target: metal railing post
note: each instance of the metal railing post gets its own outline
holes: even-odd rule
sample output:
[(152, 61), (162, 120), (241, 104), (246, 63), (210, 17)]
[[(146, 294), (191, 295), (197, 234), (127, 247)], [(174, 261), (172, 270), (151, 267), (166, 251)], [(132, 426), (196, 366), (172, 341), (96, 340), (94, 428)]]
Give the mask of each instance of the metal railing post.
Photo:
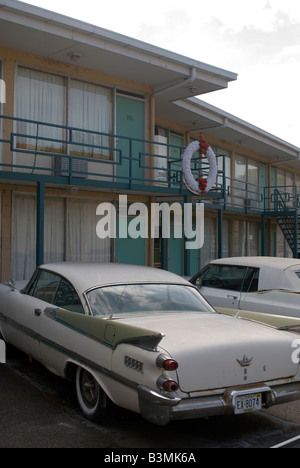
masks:
[(36, 267), (44, 263), (44, 210), (45, 188), (43, 182), (37, 182), (37, 195), (36, 218)]

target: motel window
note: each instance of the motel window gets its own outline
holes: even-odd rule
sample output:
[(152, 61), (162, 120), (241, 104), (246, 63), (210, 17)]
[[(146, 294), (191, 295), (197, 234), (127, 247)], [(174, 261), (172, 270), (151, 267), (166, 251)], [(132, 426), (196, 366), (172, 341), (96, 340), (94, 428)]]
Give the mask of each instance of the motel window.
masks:
[(249, 159), (247, 165), (247, 181), (248, 185), (249, 197), (255, 199), (257, 192), (258, 181), (258, 177), (259, 167), (257, 162), (253, 160)]
[(237, 154), (235, 160), (235, 184), (235, 204), (243, 206), (246, 208), (258, 208), (260, 204), (261, 200), (261, 193), (259, 189), (259, 163), (252, 159), (246, 157), (242, 155)]
[(255, 256), (260, 254), (261, 246), (260, 237), (260, 223), (255, 221), (248, 221), (236, 220), (233, 224), (234, 248), (234, 256)]
[(292, 258), (293, 256), (292, 250), (290, 248), (278, 224), (273, 226), (272, 231), (272, 255), (274, 255), (278, 257), (287, 257)]
[(280, 169), (277, 169), (276, 172), (276, 184), (278, 189), (282, 189), (285, 188), (285, 171)]
[(287, 205), (289, 208), (293, 208), (295, 206), (295, 202), (296, 202), (294, 190), (295, 190), (294, 183), (294, 174), (288, 171), (286, 171), (285, 178), (286, 190), (287, 196), (286, 194), (287, 200), (288, 200)]
[(245, 199), (246, 177), (246, 158), (240, 155), (236, 155), (235, 164), (235, 204), (239, 205), (243, 204)]
[[(16, 163), (27, 168), (22, 167), (22, 172), (34, 170), (44, 174), (54, 169), (54, 175), (68, 175), (60, 169), (69, 169), (69, 159), (59, 157), (51, 158), (52, 153), (67, 154), (75, 157), (72, 161), (72, 170), (77, 172), (87, 174), (87, 164), (82, 164), (82, 160), (76, 159), (77, 155), (95, 159), (112, 159), (112, 152), (113, 142), (108, 134), (113, 134), (113, 90), (96, 84), (92, 84), (46, 72), (18, 66), (15, 102), (16, 109), (15, 114), (19, 120), (16, 126)], [(88, 168), (94, 172), (100, 171), (98, 165)], [(72, 127), (71, 131), (64, 127)], [(28, 149), (33, 154), (27, 154)]]
[(228, 191), (231, 184), (231, 156), (232, 158), (231, 152), (224, 149), (218, 147), (214, 147), (213, 149), (216, 155), (217, 159), (218, 170), (222, 173), (218, 175), (218, 177), (217, 181), (219, 186), (223, 187), (223, 172), (225, 175), (225, 180), (226, 178), (225, 186), (227, 191)]
[(179, 173), (181, 173), (181, 157), (184, 146), (184, 138), (183, 134), (174, 131), (168, 128), (161, 127), (157, 125), (155, 128), (155, 140), (156, 144), (154, 149), (155, 155), (155, 173), (154, 177), (156, 182), (167, 182), (169, 181), (175, 183), (179, 181)]
[(112, 91), (108, 88), (71, 79), (70, 82), (70, 110), (68, 122), (70, 126), (82, 130), (72, 130), (72, 141), (77, 145), (72, 145), (71, 152), (76, 155), (84, 155), (90, 157), (96, 157), (104, 159), (111, 159), (110, 151), (105, 148), (111, 148), (113, 144), (110, 137), (105, 135), (113, 132)]
[(62, 141), (64, 136), (61, 126), (65, 124), (65, 119), (66, 109), (65, 104), (66, 98), (65, 79), (59, 76), (35, 70), (19, 67), (17, 76), (16, 97), (16, 116), (21, 119), (33, 120), (37, 123), (31, 123), (20, 121), (17, 124), (17, 148), (62, 153), (64, 149)]
[[(90, 200), (47, 196), (45, 200), (44, 259), (45, 263), (60, 261), (101, 262), (109, 262), (111, 257), (111, 239), (99, 239), (96, 234), (96, 221), (95, 216), (98, 200), (88, 199)], [(30, 278), (36, 266), (36, 200), (34, 196), (15, 193), (13, 197), (12, 238), (12, 263), (11, 267), (12, 277), (16, 280), (26, 280)]]
[(203, 247), (199, 251), (199, 264), (201, 269), (204, 266), (212, 260), (217, 258), (217, 244), (218, 240), (217, 231), (217, 221), (215, 218), (205, 217), (204, 232), (204, 243)]
[(292, 172), (281, 169), (276, 168), (272, 168), (272, 186), (277, 188), (280, 194), (280, 200), (284, 201), (287, 208), (293, 208), (297, 206), (298, 201), (296, 192), (300, 190), (295, 190), (295, 183), (297, 187), (299, 182), (297, 174), (295, 180), (294, 175)]

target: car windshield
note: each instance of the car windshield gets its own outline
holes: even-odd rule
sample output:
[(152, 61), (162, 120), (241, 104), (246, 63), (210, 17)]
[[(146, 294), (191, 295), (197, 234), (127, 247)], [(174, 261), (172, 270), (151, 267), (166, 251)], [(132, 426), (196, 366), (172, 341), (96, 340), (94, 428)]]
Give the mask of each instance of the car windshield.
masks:
[(128, 315), (161, 314), (179, 312), (213, 312), (213, 310), (193, 287), (183, 285), (169, 284), (131, 284), (127, 285), (116, 285), (99, 288), (92, 290), (87, 293), (87, 298), (93, 315), (109, 318), (110, 317), (114, 318)]

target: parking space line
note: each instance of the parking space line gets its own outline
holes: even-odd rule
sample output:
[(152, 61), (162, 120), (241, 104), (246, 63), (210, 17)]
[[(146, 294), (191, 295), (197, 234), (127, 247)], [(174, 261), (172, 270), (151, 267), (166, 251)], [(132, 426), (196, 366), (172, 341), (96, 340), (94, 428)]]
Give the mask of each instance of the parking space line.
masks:
[(299, 442), (300, 444), (300, 435), (293, 438), (287, 440), (281, 443), (275, 445), (270, 448), (286, 448), (291, 447), (295, 445)]

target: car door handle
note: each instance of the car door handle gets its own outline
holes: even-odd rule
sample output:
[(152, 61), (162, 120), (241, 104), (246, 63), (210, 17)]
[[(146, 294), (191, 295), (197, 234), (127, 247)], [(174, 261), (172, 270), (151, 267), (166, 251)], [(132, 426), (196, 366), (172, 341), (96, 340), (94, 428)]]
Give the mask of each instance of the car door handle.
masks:
[(42, 309), (36, 309), (34, 310), (35, 316), (39, 317), (37, 316), (40, 316), (42, 311), (40, 310)]
[(227, 295), (228, 298), (236, 300), (238, 299), (238, 296), (231, 295)]

